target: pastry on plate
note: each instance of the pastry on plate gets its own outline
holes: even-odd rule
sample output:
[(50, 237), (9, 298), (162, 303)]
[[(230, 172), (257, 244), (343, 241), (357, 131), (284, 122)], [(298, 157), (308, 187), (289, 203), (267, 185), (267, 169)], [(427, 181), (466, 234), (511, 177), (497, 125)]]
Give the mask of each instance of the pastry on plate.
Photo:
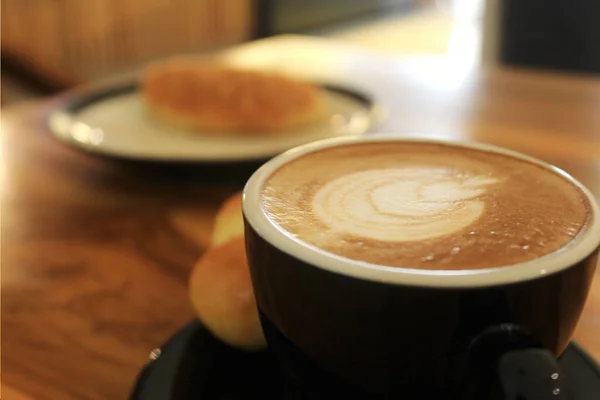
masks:
[(310, 124), (323, 116), (323, 94), (320, 88), (312, 84), (271, 72), (248, 70), (226, 65), (213, 60), (186, 58), (179, 58), (156, 64), (149, 67), (144, 74), (141, 83), (141, 93), (153, 114), (169, 124), (202, 132), (204, 134), (220, 132), (245, 133), (280, 133)]
[(189, 285), (191, 302), (199, 318), (213, 335), (230, 346), (250, 351), (260, 350), (266, 346), (255, 302), (246, 256), (243, 236), (239, 236), (218, 246), (209, 249), (197, 263), (194, 268), (190, 277)]

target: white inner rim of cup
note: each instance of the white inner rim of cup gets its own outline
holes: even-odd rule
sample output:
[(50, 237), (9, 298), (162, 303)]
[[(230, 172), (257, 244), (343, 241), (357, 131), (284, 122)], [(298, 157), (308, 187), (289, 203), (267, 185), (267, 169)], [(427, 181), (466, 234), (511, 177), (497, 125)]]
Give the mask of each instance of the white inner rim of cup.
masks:
[[(593, 195), (580, 183), (565, 172), (551, 165), (520, 153), (490, 145), (475, 143), (456, 142), (444, 140), (398, 137), (384, 135), (358, 138), (336, 138), (310, 143), (290, 150), (272, 159), (257, 170), (248, 181), (244, 189), (243, 202), (243, 212), (249, 224), (259, 235), (280, 250), (315, 267), (335, 273), (360, 279), (403, 285), (430, 287), (483, 287), (507, 284), (529, 280), (563, 270), (577, 263), (592, 253), (600, 244), (600, 209)], [(507, 155), (539, 165), (564, 177), (583, 191), (588, 198), (591, 205), (592, 217), (588, 228), (563, 248), (536, 259), (511, 265), (485, 269), (463, 270), (432, 270), (383, 266), (355, 260), (330, 253), (296, 238), (270, 220), (263, 211), (261, 203), (261, 193), (264, 182), (281, 166), (296, 158), (318, 150), (344, 145), (359, 143), (387, 142), (408, 142), (437, 143), (457, 147), (470, 148)]]

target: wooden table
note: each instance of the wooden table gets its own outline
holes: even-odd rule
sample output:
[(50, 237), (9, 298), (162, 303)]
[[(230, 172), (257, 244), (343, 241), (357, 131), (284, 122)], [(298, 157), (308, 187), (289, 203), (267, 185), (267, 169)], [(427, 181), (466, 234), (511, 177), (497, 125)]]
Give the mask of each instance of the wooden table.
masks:
[[(35, 102), (4, 111), (2, 117), (3, 160), (2, 181), (2, 379), (3, 399), (70, 400), (126, 398), (138, 369), (145, 363), (149, 352), (194, 315), (188, 302), (186, 278), (195, 260), (208, 245), (214, 210), (227, 195), (241, 188), (242, 182), (232, 183), (206, 178), (203, 167), (176, 168), (120, 162), (83, 154), (54, 140), (45, 128), (44, 119), (53, 102)], [(504, 146), (531, 154), (566, 169), (600, 197), (600, 80), (507, 70), (467, 72), (434, 59), (414, 61), (390, 59), (330, 43), (295, 37), (285, 37), (259, 42), (234, 51), (232, 57), (241, 57), (250, 62), (266, 62), (280, 66), (289, 61), (297, 69), (299, 59), (311, 61), (312, 73), (320, 72), (365, 90), (390, 111), (380, 130), (413, 135), (469, 139)], [(600, 278), (596, 281), (574, 338), (600, 360)], [(282, 55), (274, 62), (273, 53)]]

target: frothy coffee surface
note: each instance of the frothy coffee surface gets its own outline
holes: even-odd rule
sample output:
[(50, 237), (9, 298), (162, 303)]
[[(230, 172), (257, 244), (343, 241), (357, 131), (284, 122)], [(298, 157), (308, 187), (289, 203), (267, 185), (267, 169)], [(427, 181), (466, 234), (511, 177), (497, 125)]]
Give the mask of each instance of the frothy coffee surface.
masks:
[(435, 143), (383, 142), (352, 144), (318, 151), (300, 157), (279, 168), (265, 183), (261, 192), (263, 209), (271, 221), (300, 240), (340, 256), (380, 265), (425, 269), (479, 269), (509, 265), (541, 257), (565, 246), (584, 229), (591, 218), (591, 207), (581, 190), (560, 175), (530, 162), (491, 152)]

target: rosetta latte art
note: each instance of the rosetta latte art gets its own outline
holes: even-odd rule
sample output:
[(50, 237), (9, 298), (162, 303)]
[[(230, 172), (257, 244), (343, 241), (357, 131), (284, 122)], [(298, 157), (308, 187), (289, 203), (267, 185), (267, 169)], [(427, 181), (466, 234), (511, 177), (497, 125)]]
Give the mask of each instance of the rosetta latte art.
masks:
[(446, 170), (433, 167), (420, 167), (413, 166), (404, 168), (366, 170), (342, 176), (327, 183), (317, 191), (312, 202), (314, 215), (332, 231), (345, 235), (388, 242), (397, 242), (420, 241), (453, 234), (477, 221), (484, 214), (485, 204), (479, 197), (485, 193), (487, 187), (498, 182), (496, 178), (485, 176), (459, 176)]
[(439, 143), (391, 140), (378, 142), (353, 143), (321, 149), (293, 158), (276, 169), (261, 187), (261, 207), (270, 221), (300, 244), (311, 245), (335, 256), (379, 266), (433, 270), (472, 270), (510, 266), (545, 256), (561, 249), (577, 238), (590, 226), (593, 210), (585, 194), (561, 174), (532, 162), (503, 153)]

